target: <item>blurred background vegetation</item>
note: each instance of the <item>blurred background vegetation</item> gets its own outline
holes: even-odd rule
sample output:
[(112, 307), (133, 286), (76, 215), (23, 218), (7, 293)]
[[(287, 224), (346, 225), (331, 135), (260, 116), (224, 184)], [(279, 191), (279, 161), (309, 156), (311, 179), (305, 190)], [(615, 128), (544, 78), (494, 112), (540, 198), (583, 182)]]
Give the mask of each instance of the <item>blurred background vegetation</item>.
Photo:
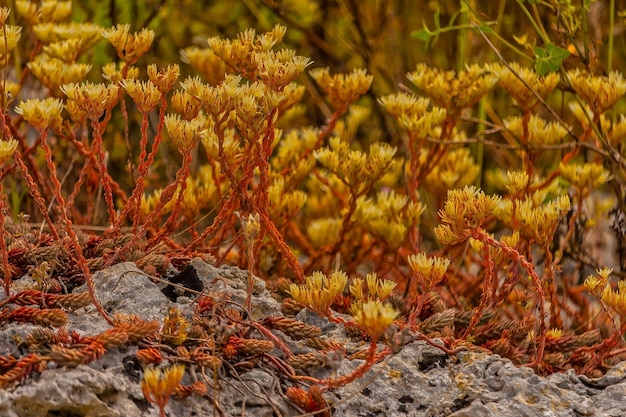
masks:
[[(573, 53), (564, 61), (564, 68), (583, 67), (601, 75), (611, 69), (624, 68), (626, 48), (623, 17), (618, 13), (626, 9), (625, 0), (501, 0), (497, 1), (459, 0), (424, 1), (416, 0), (238, 0), (219, 1), (201, 0), (139, 0), (131, 2), (124, 0), (90, 0), (75, 2), (73, 19), (77, 21), (90, 21), (106, 27), (121, 23), (130, 23), (132, 31), (147, 27), (156, 31), (155, 45), (144, 60), (164, 65), (180, 60), (180, 50), (192, 46), (206, 48), (206, 37), (215, 36), (232, 38), (249, 27), (261, 32), (269, 31), (277, 22), (286, 25), (288, 29), (285, 45), (314, 60), (314, 67), (327, 66), (334, 72), (341, 72), (360, 67), (366, 68), (375, 78), (368, 100), (406, 88), (406, 74), (420, 62), (443, 69), (458, 70), (469, 64), (493, 62), (498, 60), (495, 48), (504, 59), (531, 66), (535, 63), (535, 47), (544, 48), (548, 42)], [(374, 110), (368, 131), (375, 135), (386, 135), (389, 142), (395, 142), (396, 129), (392, 120), (379, 106), (371, 106)], [(301, 121), (302, 125), (322, 124), (329, 113), (313, 84), (306, 78), (307, 87), (318, 109), (311, 109)], [(106, 42), (101, 42), (96, 50), (95, 65), (111, 62), (114, 52)], [(182, 65), (182, 77), (195, 74), (191, 67)], [(486, 32), (493, 45), (489, 45), (476, 27)], [(496, 96), (491, 107), (499, 107)]]
[[(329, 67), (332, 72), (344, 72), (356, 68), (365, 68), (375, 77), (372, 87), (362, 104), (372, 109), (371, 118), (359, 128), (358, 140), (362, 145), (380, 140), (402, 147), (402, 135), (393, 119), (376, 101), (378, 97), (398, 91), (410, 89), (406, 76), (420, 62), (442, 69), (459, 70), (470, 64), (498, 62), (500, 58), (532, 67), (538, 64), (537, 51), (547, 54), (547, 65), (552, 58), (549, 46), (571, 53), (562, 62), (561, 71), (578, 67), (597, 75), (606, 74), (610, 69), (625, 69), (626, 43), (622, 10), (626, 10), (626, 0), (500, 0), (496, 1), (458, 0), (423, 1), (415, 0), (149, 0), (87, 0), (73, 3), (73, 21), (92, 22), (107, 28), (123, 22), (130, 24), (133, 32), (147, 27), (157, 32), (153, 46), (138, 64), (139, 68), (152, 62), (162, 66), (181, 61), (181, 50), (192, 47), (206, 49), (208, 36), (232, 38), (247, 28), (253, 28), (260, 32), (268, 31), (278, 22), (288, 27), (283, 47), (294, 49), (297, 54), (310, 57), (314, 62), (312, 67)], [(504, 90), (496, 89), (480, 105), (465, 111), (458, 126), (470, 135), (486, 130), (485, 123), (476, 123), (476, 118), (497, 124), (506, 117), (516, 112)], [(307, 88), (308, 98), (302, 102), (308, 107), (287, 122), (290, 128), (324, 124), (331, 112), (312, 79), (307, 74), (299, 79)], [(469, 146), (473, 157), (482, 169), (476, 185), (489, 188), (483, 181), (484, 174), (494, 168), (507, 166), (506, 156), (496, 148), (485, 147), (479, 141)], [(91, 53), (80, 59), (95, 65), (88, 75), (93, 81), (101, 81), (99, 67), (116, 59), (115, 52), (108, 42), (102, 39)], [(567, 87), (561, 86), (560, 93), (551, 95), (549, 102), (563, 120), (574, 125), (574, 117), (564, 106)], [(128, 168), (123, 147), (110, 146), (111, 170)], [(122, 141), (123, 122), (120, 118), (109, 125), (109, 140)], [(140, 114), (131, 115), (130, 136), (139, 134)], [(165, 148), (160, 151), (164, 161), (178, 159), (177, 152)], [(197, 73), (192, 66), (182, 64), (180, 80)], [(16, 65), (22, 68), (27, 61), (29, 49), (25, 49)], [(175, 171), (174, 164), (165, 164), (166, 176), (172, 177)], [(504, 142), (497, 131), (489, 139)], [(621, 114), (626, 110), (621, 103), (615, 110)], [(7, 0), (10, 8), (15, 0)]]

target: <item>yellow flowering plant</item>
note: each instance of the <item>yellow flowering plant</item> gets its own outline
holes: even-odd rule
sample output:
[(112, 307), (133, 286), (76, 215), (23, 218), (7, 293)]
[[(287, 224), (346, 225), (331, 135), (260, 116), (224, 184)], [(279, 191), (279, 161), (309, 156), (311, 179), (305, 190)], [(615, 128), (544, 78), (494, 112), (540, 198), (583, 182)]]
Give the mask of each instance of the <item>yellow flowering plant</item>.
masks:
[[(67, 324), (66, 308), (93, 304), (110, 328), (91, 339), (33, 336), (34, 341), (48, 340), (45, 349), (31, 342), (29, 355), (5, 362), (0, 387), (9, 387), (51, 361), (62, 365), (87, 363), (102, 356), (110, 347), (142, 343), (136, 357), (146, 367), (141, 385), (146, 399), (163, 411), (172, 396), (203, 395), (213, 381), (203, 379), (183, 386), (184, 363), (222, 378), (223, 370), (263, 364), (282, 376), (290, 394), (306, 412), (323, 414), (323, 392), (361, 379), (374, 364), (419, 338), (451, 354), (460, 348), (481, 346), (544, 374), (571, 369), (592, 376), (602, 372), (623, 347), (625, 286), (613, 283), (626, 265), (626, 121), (622, 99), (626, 92), (621, 51), (603, 70), (598, 57), (608, 56), (599, 41), (595, 57), (580, 37), (588, 17), (583, 7), (535, 2), (536, 15), (545, 10), (549, 24), (532, 25), (520, 36), (504, 25), (490, 27), (484, 16), (496, 16), (504, 2), (477, 4), (459, 11), (467, 24), (413, 32), (429, 49), (436, 41), (448, 46), (425, 54), (403, 42), (411, 36), (405, 29), (431, 12), (405, 8), (393, 2), (338, 6), (332, 2), (264, 2), (255, 13), (243, 7), (227, 15), (188, 6), (206, 21), (180, 25), (184, 13), (168, 5), (148, 15), (151, 25), (127, 15), (120, 21), (81, 22), (95, 2), (21, 1), (0, 9), (0, 267), (5, 294), (0, 322)], [(117, 317), (101, 306), (91, 275), (117, 262), (131, 261), (158, 280), (198, 256), (217, 265), (228, 263), (246, 269), (245, 301), (238, 303), (219, 292), (192, 293), (193, 317), (173, 308), (162, 323)], [(312, 378), (301, 370), (325, 366), (330, 351), (345, 355), (347, 348), (321, 336), (322, 330), (291, 316), (304, 307), (348, 330), (348, 336), (370, 345), (352, 355), (366, 360), (347, 376)], [(282, 303), (286, 317), (260, 317), (253, 298), (259, 277)], [(292, 342), (309, 334), (314, 352), (295, 356)], [(598, 235), (614, 241), (615, 253), (605, 254), (591, 243)], [(13, 281), (28, 273), (36, 277), (33, 287), (23, 291)], [(457, 62), (449, 62), (444, 51), (458, 51)], [(84, 281), (88, 294), (70, 292)], [(523, 1), (514, 9), (531, 17)], [(454, 45), (446, 33), (461, 30)], [(39, 310), (21, 308), (27, 303), (37, 303)], [(313, 384), (307, 391), (297, 386), (302, 382)], [(586, 360), (595, 348), (599, 358)]]

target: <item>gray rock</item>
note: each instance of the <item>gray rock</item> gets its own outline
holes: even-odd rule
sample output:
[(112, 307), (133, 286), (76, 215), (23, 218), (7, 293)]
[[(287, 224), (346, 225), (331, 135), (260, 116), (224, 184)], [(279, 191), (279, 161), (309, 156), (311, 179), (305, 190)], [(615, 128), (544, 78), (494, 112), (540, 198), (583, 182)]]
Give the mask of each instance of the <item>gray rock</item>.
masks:
[[(505, 417), (528, 416), (568, 417), (573, 416), (614, 417), (626, 415), (626, 362), (618, 365), (601, 378), (593, 379), (575, 375), (572, 371), (543, 378), (536, 375), (528, 368), (516, 367), (509, 361), (498, 356), (477, 352), (462, 352), (450, 358), (437, 348), (423, 342), (413, 342), (405, 346), (353, 383), (324, 394), (336, 417), (397, 416)], [(144, 399), (140, 386), (142, 371), (133, 358), (138, 347), (109, 349), (100, 360), (72, 369), (50, 365), (48, 370), (30, 376), (20, 385), (0, 391), (0, 417), (48, 417), (53, 415), (101, 417), (107, 416), (134, 417), (159, 415), (157, 408)], [(285, 398), (284, 392), (292, 383), (266, 365), (249, 369), (235, 369), (228, 363), (214, 380), (205, 396), (193, 396), (180, 400), (172, 398), (166, 409), (168, 417), (211, 416), (294, 416), (302, 413)], [(188, 296), (180, 296), (175, 304), (161, 293), (162, 285), (153, 281), (133, 264), (125, 262), (93, 275), (98, 297), (107, 311), (136, 314), (145, 319), (162, 321), (170, 307), (175, 305), (189, 318), (195, 308)], [(206, 291), (225, 293), (234, 303), (245, 304), (248, 273), (232, 267), (216, 267), (194, 259), (191, 264), (197, 271)], [(346, 333), (345, 329), (303, 309), (297, 319), (324, 328), (322, 337), (339, 341), (349, 354), (368, 346)], [(23, 356), (23, 352), (16, 341), (23, 340), (36, 326), (24, 324), (9, 324), (0, 329), (0, 355)], [(91, 306), (69, 314), (69, 328), (87, 336), (99, 333), (108, 327)], [(258, 319), (270, 315), (280, 315), (279, 305), (266, 290), (263, 282), (254, 277), (253, 318)], [(349, 359), (339, 354), (333, 356), (333, 366), (313, 372), (313, 376), (320, 379), (347, 375), (363, 362)], [(287, 344), (299, 353), (310, 351), (303, 342), (287, 340)], [(193, 383), (191, 372), (187, 372), (183, 384)], [(282, 353), (276, 348), (272, 353), (279, 357)]]

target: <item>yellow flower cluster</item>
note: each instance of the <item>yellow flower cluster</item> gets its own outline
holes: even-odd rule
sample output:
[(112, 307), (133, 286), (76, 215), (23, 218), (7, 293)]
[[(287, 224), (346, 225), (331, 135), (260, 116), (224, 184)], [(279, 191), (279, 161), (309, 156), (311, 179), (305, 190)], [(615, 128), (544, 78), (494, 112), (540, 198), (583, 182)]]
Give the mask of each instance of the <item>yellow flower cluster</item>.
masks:
[(26, 20), (29, 25), (34, 26), (41, 23), (54, 22), (60, 22), (69, 17), (72, 12), (72, 1), (58, 1), (54, 0), (38, 1), (33, 2), (29, 0), (17, 0), (15, 3), (15, 11)]
[(350, 104), (368, 91), (373, 81), (373, 76), (367, 74), (366, 69), (354, 69), (350, 74), (330, 74), (329, 68), (317, 68), (310, 71), (311, 76), (328, 96), (331, 104), (337, 113), (344, 113), (348, 108)]
[(29, 99), (21, 103), (15, 108), (15, 112), (22, 115), (24, 119), (40, 132), (50, 127), (54, 129), (59, 129), (62, 123), (62, 118), (61, 113), (64, 107), (63, 103), (60, 99), (50, 98), (51, 97), (43, 99)]
[(566, 128), (555, 122), (549, 122), (533, 113), (528, 123), (527, 135), (523, 128), (522, 118), (518, 116), (509, 118), (504, 121), (505, 127), (525, 144), (537, 147), (543, 145), (552, 145), (560, 143), (567, 132)]
[(622, 280), (618, 281), (618, 286), (616, 290), (612, 288), (609, 281), (609, 277), (612, 272), (612, 268), (605, 268), (596, 270), (596, 275), (591, 275), (587, 277), (584, 283), (585, 288), (593, 295), (604, 303), (622, 317), (626, 314), (626, 281)]
[(288, 292), (294, 300), (304, 305), (308, 308), (323, 315), (327, 315), (331, 306), (336, 299), (343, 291), (347, 283), (348, 278), (344, 272), (340, 271), (336, 271), (327, 276), (321, 272), (315, 272), (311, 275), (307, 277), (304, 285), (291, 284)]
[(388, 304), (384, 304), (378, 300), (371, 300), (358, 304), (358, 307), (353, 310), (353, 315), (357, 326), (367, 333), (373, 341), (377, 340), (393, 322), (399, 313), (398, 311)]
[[(445, 193), (448, 189), (460, 188), (474, 184), (480, 172), (480, 167), (475, 163), (469, 148), (457, 148), (446, 152), (438, 163), (427, 175), (424, 184), (427, 189), (433, 194), (438, 195)], [(420, 154), (422, 164), (426, 163), (427, 154)]]
[(440, 242), (444, 244), (456, 244), (469, 238), (469, 230), (481, 227), (488, 218), (496, 212), (500, 199), (498, 196), (488, 196), (481, 190), (473, 186), (467, 186), (461, 189), (456, 189), (448, 191), (447, 199), (442, 210), (439, 211), (442, 224), (436, 227), (434, 231), (435, 235)]
[[(376, 300), (383, 301), (387, 299), (397, 284), (392, 281), (384, 279), (378, 279), (375, 273), (367, 274), (365, 279), (358, 277), (352, 278), (352, 283), (349, 288), (350, 293), (355, 297), (355, 304), (353, 304), (353, 308), (360, 302), (368, 300)], [(367, 297), (364, 291), (364, 283), (367, 290)]]
[(435, 257), (429, 257), (424, 253), (417, 253), (409, 256), (407, 260), (411, 269), (416, 276), (418, 280), (422, 285), (422, 291), (426, 293), (440, 282), (444, 276), (450, 263), (449, 259), (433, 256)]
[[(356, 203), (355, 220), (369, 232), (382, 239), (388, 244), (391, 249), (397, 248), (404, 240), (408, 231), (408, 225), (418, 226), (419, 219), (426, 207), (420, 202), (410, 202), (407, 196), (399, 194), (392, 190), (390, 191), (378, 191), (374, 199), (364, 196), (360, 196)], [(409, 220), (417, 220), (416, 224)]]
[(589, 106), (591, 110), (595, 115), (599, 115), (614, 107), (617, 102), (626, 92), (626, 81), (621, 73), (612, 70), (607, 76), (590, 76), (588, 72), (583, 71), (579, 69), (568, 71), (567, 75), (570, 83), (576, 94), (584, 100)]
[(560, 80), (558, 73), (554, 72), (549, 73), (544, 76), (539, 76), (532, 68), (524, 67), (515, 62), (509, 64), (510, 68), (497, 64), (488, 67), (499, 76), (498, 85), (510, 93), (516, 105), (520, 107), (524, 113), (531, 111), (539, 104), (539, 100), (535, 94), (544, 99), (556, 88)]
[(155, 404), (163, 410), (179, 385), (185, 373), (185, 366), (181, 364), (176, 364), (164, 369), (149, 367), (144, 370), (144, 375), (140, 385), (145, 398), (150, 402)]
[(397, 120), (400, 128), (410, 133), (413, 137), (422, 138), (432, 134), (432, 130), (443, 122), (446, 116), (446, 109), (439, 107), (434, 107), (429, 110), (430, 101), (428, 98), (420, 97), (404, 92), (383, 96), (378, 101), (385, 109), (389, 113)]
[(137, 62), (141, 56), (145, 54), (150, 48), (154, 39), (155, 34), (153, 30), (145, 28), (138, 32), (134, 33), (130, 33), (130, 24), (119, 24), (114, 27), (108, 28), (102, 31), (102, 36), (110, 42), (116, 50), (119, 58), (127, 64), (125, 65), (131, 65)]
[(81, 84), (66, 84), (62, 86), (61, 90), (80, 108), (85, 112), (90, 120), (98, 120), (106, 110), (110, 110), (116, 103), (118, 99), (118, 93), (119, 87), (112, 84), (107, 85), (96, 83), (86, 82)]
[(588, 196), (593, 190), (598, 188), (605, 184), (610, 179), (610, 174), (601, 164), (597, 163), (568, 164), (560, 163), (559, 167), (560, 175), (581, 193), (583, 197)]
[(408, 79), (422, 92), (433, 100), (436, 105), (447, 110), (448, 117), (455, 117), (462, 109), (474, 106), (498, 82), (498, 75), (486, 67), (481, 67), (477, 65), (471, 65), (464, 71), (457, 72), (453, 71), (443, 71), (436, 68), (431, 68), (420, 62), (414, 72), (407, 74)]
[(378, 179), (386, 172), (395, 168), (396, 161), (394, 157), (397, 149), (383, 142), (376, 142), (371, 145), (368, 153), (355, 149), (350, 149), (349, 144), (338, 137), (332, 137), (329, 142), (329, 146), (316, 150), (314, 155), (323, 166), (336, 175), (347, 185), (353, 188), (353, 193), (358, 195), (374, 181)]
[(497, 216), (505, 225), (514, 230), (519, 230), (522, 236), (533, 240), (542, 246), (552, 241), (554, 233), (561, 219), (570, 209), (570, 198), (566, 195), (562, 195), (550, 201), (546, 202), (548, 193), (544, 190), (539, 190), (517, 201), (507, 200), (502, 201), (497, 210)]

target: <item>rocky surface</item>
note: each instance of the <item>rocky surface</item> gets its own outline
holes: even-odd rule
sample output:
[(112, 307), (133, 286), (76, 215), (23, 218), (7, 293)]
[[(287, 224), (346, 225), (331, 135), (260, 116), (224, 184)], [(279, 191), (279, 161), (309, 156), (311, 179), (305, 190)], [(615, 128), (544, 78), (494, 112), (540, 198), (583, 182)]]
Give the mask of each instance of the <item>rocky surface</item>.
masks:
[[(579, 416), (616, 417), (626, 415), (626, 363), (619, 364), (603, 377), (593, 380), (569, 372), (544, 378), (537, 376), (529, 369), (516, 367), (506, 359), (478, 352), (462, 352), (453, 358), (423, 342), (412, 342), (354, 383), (325, 394), (335, 417), (402, 416), (441, 416), (464, 417), (499, 416)], [(20, 385), (0, 392), (0, 416), (17, 417), (87, 416), (92, 417), (118, 416), (123, 417), (159, 416), (158, 409), (144, 399), (140, 386), (142, 369), (134, 357), (137, 346), (121, 349), (110, 349), (100, 360), (73, 368), (56, 368), (52, 362), (44, 372), (31, 376)], [(230, 416), (295, 416), (303, 413), (285, 398), (286, 382), (268, 368), (253, 368), (236, 374), (224, 373), (204, 397), (192, 396), (182, 400), (172, 400), (166, 409), (168, 417), (225, 415)], [(138, 314), (145, 319), (163, 320), (170, 306), (176, 305), (189, 316), (193, 308), (190, 297), (181, 294), (175, 303), (162, 293), (163, 285), (154, 282), (132, 264), (126, 262), (95, 274), (97, 293), (108, 311)], [(235, 302), (245, 303), (247, 273), (231, 267), (217, 268), (195, 259), (192, 264), (204, 289), (227, 291)], [(15, 341), (27, 336), (36, 326), (11, 324), (0, 329), (0, 355), (24, 356)], [(101, 333), (107, 326), (89, 306), (72, 313), (68, 327), (83, 334)], [(322, 327), (324, 335), (340, 342), (350, 349), (366, 347), (349, 338), (341, 328), (304, 310), (297, 319)], [(256, 281), (251, 318), (257, 319), (270, 315), (281, 315), (279, 305), (264, 288), (263, 282)], [(313, 373), (317, 378), (347, 374), (362, 362), (338, 357), (324, 370)], [(298, 354), (310, 350), (302, 342), (288, 341), (289, 347)]]

